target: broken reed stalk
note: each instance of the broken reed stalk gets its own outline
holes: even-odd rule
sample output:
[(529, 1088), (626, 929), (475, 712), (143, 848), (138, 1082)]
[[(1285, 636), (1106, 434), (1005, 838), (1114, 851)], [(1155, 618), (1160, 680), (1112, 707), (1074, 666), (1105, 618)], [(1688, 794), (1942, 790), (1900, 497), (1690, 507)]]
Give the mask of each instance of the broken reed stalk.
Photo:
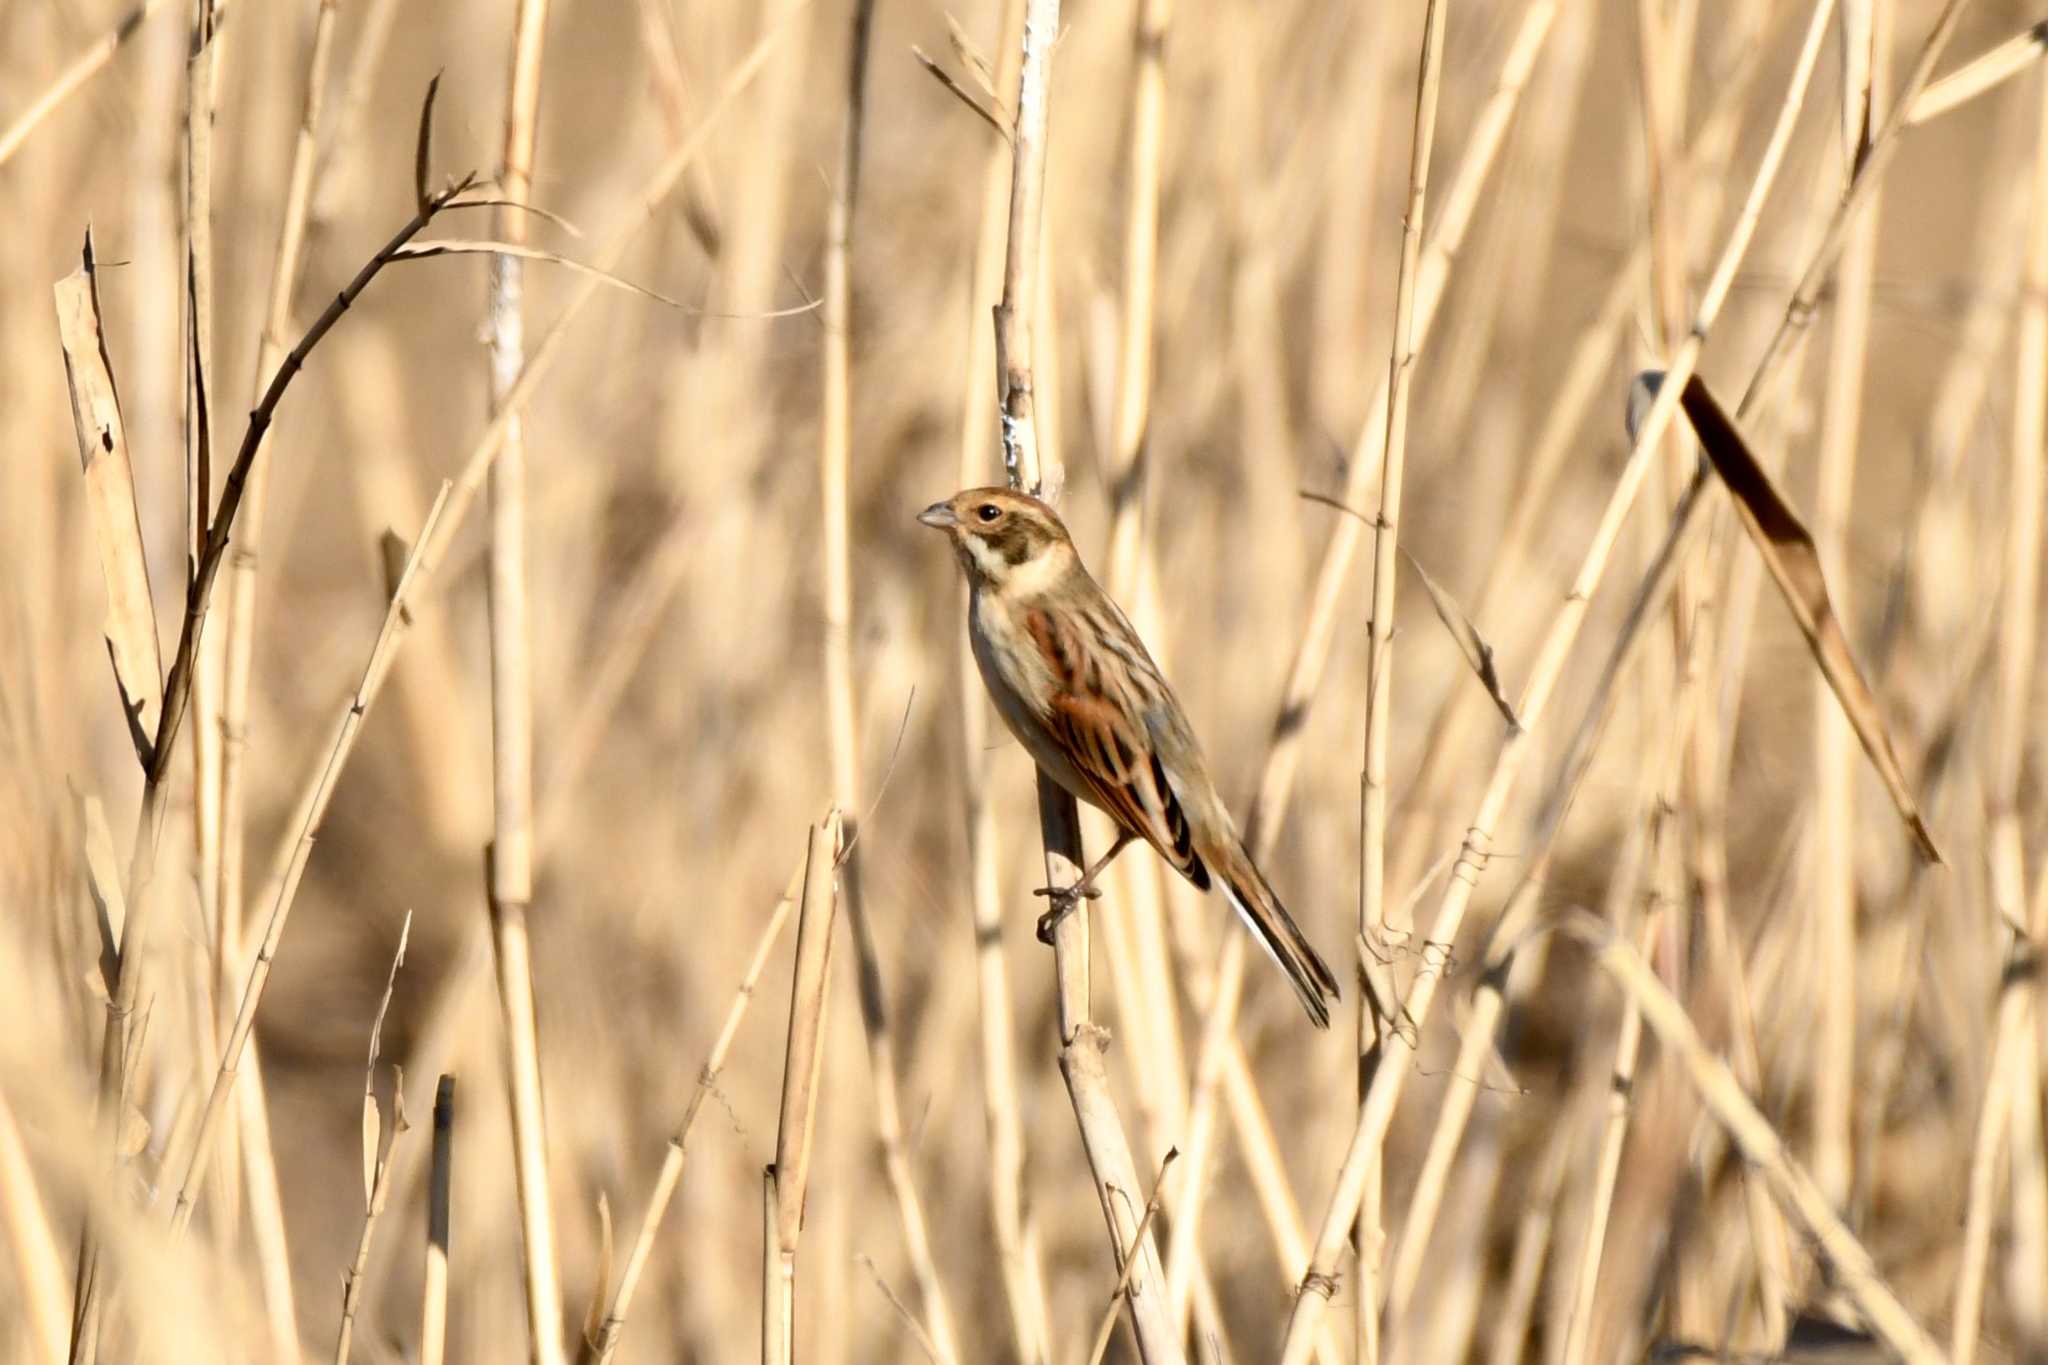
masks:
[(382, 996), (372, 1021), (364, 1080), (362, 1120), (362, 1161), (365, 1213), (354, 1256), (344, 1276), (342, 1308), (334, 1356), (335, 1365), (348, 1365), (355, 1320), (361, 1306), (369, 1254), (375, 1227), (386, 1207), (391, 1184), (389, 1166), (390, 1151), (410, 1126), (405, 1117), (402, 1072), (395, 1078), (392, 1091), (392, 1112), (388, 1130), (375, 1096), (375, 1081), (384, 1024), (408, 944), (412, 913), (406, 912)]
[[(1041, 450), (1034, 394), (1033, 326), (1041, 273), (1041, 224), (1049, 119), (1051, 58), (1060, 23), (1060, 0), (1025, 0), (1012, 148), (1011, 191), (1002, 298), (995, 310), (995, 352), (1005, 470), (1010, 484), (1054, 502), (1064, 481), (1057, 453)], [(1129, 1142), (1109, 1089), (1103, 1055), (1109, 1039), (1090, 1016), (1087, 908), (1082, 904), (1063, 916), (1053, 934), (1061, 1049), (1059, 1060), (1118, 1264), (1130, 1246), (1139, 1266), (1125, 1289), (1141, 1357), (1150, 1365), (1183, 1359), (1165, 1299), (1165, 1282), (1153, 1236), (1138, 1230), (1140, 1212), (1127, 1195), (1139, 1188)], [(1036, 775), (1048, 886), (1064, 887), (1078, 882), (1083, 865), (1076, 802), (1041, 771)]]
[(821, 1090), (834, 923), (837, 911), (837, 863), (843, 848), (841, 813), (835, 808), (810, 829), (799, 915), (774, 1165), (767, 1169), (769, 1204), (764, 1250), (763, 1365), (788, 1365), (796, 1357), (794, 1312), (796, 1255), (802, 1230), (818, 1098)]
[[(1987, 780), (1990, 825), (1986, 874), (1995, 920), (2004, 940), (1994, 1011), (1995, 1031), (1977, 1121), (1952, 1318), (1950, 1353), (1954, 1365), (1970, 1365), (1975, 1357), (1994, 1232), (2002, 1204), (2013, 1215), (2014, 1260), (2024, 1249), (2038, 1268), (2041, 1249), (2030, 1245), (2028, 1228), (2041, 1214), (2019, 1196), (2025, 1152), (2011, 1143), (2013, 1197), (1999, 1200), (1999, 1167), (2010, 1137), (2019, 1137), (2020, 1112), (2038, 1096), (2037, 981), (2048, 925), (2037, 912), (2029, 924), (2022, 809), (2023, 758), (2033, 712), (2030, 701), (2035, 661), (2044, 484), (2044, 442), (2048, 442), (2048, 235), (2048, 77), (2038, 81), (2033, 168), (2015, 343), (2010, 480), (2002, 502), (2011, 509), (2005, 543)], [(2018, 1297), (2013, 1304), (2016, 1319), (2029, 1312)], [(2039, 1309), (2025, 1325), (2040, 1331)], [(2036, 908), (2048, 907), (2048, 895), (2036, 894)]]
[[(194, 1141), (194, 1159), (203, 1158), (218, 1120), (217, 1110), (234, 1080), (255, 1011), (317, 831), (368, 710), (379, 693), (411, 620), (414, 604), (445, 557), (446, 546), (481, 487), (501, 447), (507, 427), (552, 368), (569, 328), (603, 283), (598, 275), (583, 275), (556, 320), (534, 348), (495, 417), (473, 444), (456, 482), (442, 487), (407, 557), (357, 689), (348, 702), (328, 754), (311, 776), (295, 807), (295, 831), (280, 862), (270, 917)], [(723, 113), (759, 72), (788, 26), (787, 16), (768, 31), (730, 72), (695, 130), (650, 175), (626, 220), (595, 258), (598, 270), (612, 272), (637, 234), (700, 153)], [(272, 384), (224, 486), (222, 504), (228, 519), (240, 497), (239, 471), (288, 380), (312, 346), (345, 311), (380, 266), (425, 225), (417, 216), (336, 299), (286, 360)], [(194, 1175), (189, 1169), (172, 1214), (174, 1230), (188, 1223), (199, 1186)], [(468, 179), (423, 200), (421, 215), (431, 218), (472, 183)], [(177, 688), (169, 686), (162, 730), (173, 726)], [(225, 543), (226, 525), (217, 518), (221, 530), (211, 546)], [(212, 581), (203, 562), (201, 591)]]
[[(1415, 299), (1428, 185), (1433, 156), (1449, 0), (1428, 0), (1424, 14), (1407, 192), (1404, 209), (1387, 384), (1386, 424), (1381, 453), (1379, 511), (1375, 520), (1372, 593), (1369, 607), (1365, 734), (1361, 768), (1360, 888), (1357, 916), (1358, 933), (1367, 943), (1407, 941), (1408, 928), (1389, 919), (1385, 895), (1389, 743), (1393, 717), (1393, 628), (1399, 558), (1397, 554), (1413, 372), (1420, 345), (1415, 333)], [(1377, 1164), (1367, 1177), (1360, 1218), (1352, 1232), (1357, 1269), (1356, 1357), (1364, 1365), (1375, 1365), (1379, 1358), (1380, 1259), (1385, 1235), (1380, 1223), (1380, 1170)], [(1362, 1104), (1390, 1022), (1375, 1016), (1373, 992), (1360, 989), (1355, 1043), (1357, 1096)]]
[[(156, 896), (150, 890), (166, 814), (167, 780), (178, 734), (191, 704), (195, 661), (214, 586), (242, 500), (251, 462), (284, 394), (307, 357), (399, 250), (472, 185), (467, 178), (430, 195), (417, 183), (417, 209), (412, 219), (375, 253), (335, 297), (280, 364), (251, 413), (246, 431), (225, 479), (187, 585), (184, 616), (155, 731), (137, 744), (146, 771), (125, 890), (129, 908), (116, 982), (109, 996), (100, 1057), (98, 1102), (101, 1115), (116, 1115), (127, 1093), (132, 1047), (131, 1026), (140, 996), (143, 966)], [(72, 1350), (74, 1360), (92, 1359), (103, 1294), (96, 1233), (88, 1221), (79, 1263), (79, 1285)], [(421, 127), (424, 147), (432, 103), (431, 88)]]
[(165, 0), (142, 0), (123, 15), (109, 31), (90, 45), (10, 124), (0, 132), (0, 166), (4, 166), (42, 122), (90, 79), (104, 69), (121, 48), (137, 33), (146, 19), (163, 4)]
[[(1434, 942), (1455, 942), (1474, 889), (1489, 859), (1492, 834), (1529, 752), (1531, 731), (1540, 723), (1606, 568), (1615, 540), (1647, 472), (1648, 457), (1670, 424), (1680, 395), (1667, 383), (1651, 405), (1565, 601), (1551, 622), (1516, 711), (1524, 727), (1507, 735), (1460, 849), (1459, 862), (1429, 932)], [(1343, 1239), (1416, 1054), (1403, 1037), (1378, 1072), (1343, 1165), (1324, 1220), (1307, 1287), (1328, 1286)], [(1672, 359), (1672, 374), (1690, 378), (1754, 232), (1763, 196), (1781, 158), (1806, 79), (1796, 79), (1765, 157), (1749, 197), (1696, 310), (1694, 326)], [(1833, 219), (1787, 310), (1788, 315), (1813, 309), (1810, 291), (1818, 289), (1842, 238), (1841, 226), (1852, 217), (1889, 160), (1885, 152), (1896, 145), (1897, 116), (1878, 140)], [(1289, 1323), (1285, 1362), (1299, 1365), (1328, 1299), (1324, 1292), (1306, 1292), (1299, 1297)], [(1425, 962), (1406, 998), (1405, 1013), (1418, 1031), (1426, 1021), (1442, 977), (1440, 969)], [(1767, 351), (1750, 388), (1756, 393), (1782, 363), (1787, 349), (1779, 343)], [(1926, 53), (1900, 99), (1906, 108), (1933, 63)], [(1948, 29), (1939, 25), (1930, 43), (1937, 50)], [(1818, 0), (1817, 9), (1829, 8), (1830, 0)]]
[(444, 1365), (445, 1355), (449, 1277), (455, 1076), (444, 1074), (438, 1078), (432, 1119), (433, 1127), (431, 1165), (426, 1202), (426, 1238), (419, 1365)]
[[(515, 1169), (521, 1220), (523, 1286), (532, 1356), (537, 1365), (559, 1365), (565, 1358), (559, 1275), (556, 1259), (527, 920), (533, 897), (533, 677), (527, 551), (526, 467), (523, 417), (506, 404), (525, 364), (522, 258), (501, 252), (490, 257), (488, 315), (492, 415), (509, 415), (489, 479), (488, 617), (491, 691), (493, 827), (486, 872), (509, 1076)], [(500, 241), (524, 244), (534, 161), (548, 0), (522, 0), (516, 11), (510, 55), (495, 230)]]
[[(1048, 1365), (1053, 1356), (1044, 1279), (1034, 1236), (1025, 1219), (1023, 1192), (1024, 1147), (1013, 1028), (1012, 992), (1003, 947), (1003, 908), (998, 869), (997, 825), (987, 792), (993, 747), (988, 738), (988, 707), (966, 631), (961, 631), (955, 656), (959, 698), (964, 829), (977, 981), (977, 1025), (984, 1122), (988, 1140), (990, 1214), (1015, 1352), (1023, 1365)], [(984, 164), (980, 225), (969, 298), (958, 483), (965, 488), (985, 481), (987, 452), (995, 440), (997, 412), (977, 378), (995, 369), (995, 336), (987, 321), (1003, 284), (1011, 160), (1007, 130), (997, 126), (1004, 139), (990, 142)], [(992, 90), (1015, 90), (1021, 65), (1023, 0), (1004, 0)], [(956, 588), (963, 606), (970, 594), (962, 582)]]
[(718, 1078), (775, 943), (802, 891), (808, 858), (798, 863), (760, 933), (746, 969), (700, 1073), (682, 1117), (669, 1138), (667, 1148), (634, 1241), (608, 1307), (593, 1337), (587, 1340), (579, 1357), (584, 1365), (608, 1365), (617, 1351), (631, 1305), (667, 1210), (683, 1174), (690, 1136), (704, 1102), (715, 1092)]
[[(247, 767), (258, 584), (271, 462), (266, 456), (267, 444), (260, 441), (251, 464), (243, 514), (227, 569), (227, 599), (221, 628), (224, 659), (219, 721), (220, 742), (216, 892), (214, 1002), (222, 1030), (230, 1026), (229, 992), (241, 966), (246, 915)], [(292, 301), (301, 277), (307, 216), (311, 201), (318, 128), (330, 69), (337, 10), (336, 0), (321, 0), (315, 11), (299, 122), (295, 137), (265, 314), (251, 385), (258, 393), (286, 352), (292, 321)], [(262, 1086), (260, 1054), (251, 1054), (250, 1082), (239, 1100), (240, 1131), (235, 1145), (241, 1149), (252, 1235), (266, 1270), (262, 1283), (273, 1353), (283, 1360), (297, 1349), (299, 1337), (275, 1162)]]
[(1939, 1365), (1945, 1357), (1878, 1274), (1869, 1252), (1834, 1212), (1810, 1175), (1794, 1161), (1784, 1143), (1728, 1070), (1700, 1038), (1681, 1003), (1660, 981), (1638, 952), (1606, 926), (1576, 913), (1564, 925), (1566, 931), (1589, 945), (1598, 963), (1630, 997), (1665, 1049), (1676, 1055), (1704, 1104), (1752, 1165), (1761, 1172), (1781, 1206), (1801, 1225), (1826, 1260), (1836, 1284), (1860, 1312), (1867, 1326), (1889, 1350), (1911, 1365)]
[[(852, 643), (852, 580), (848, 496), (851, 435), (850, 333), (851, 323), (850, 244), (857, 203), (873, 0), (856, 0), (851, 23), (844, 116), (835, 189), (828, 208), (822, 317), (820, 455), (825, 698), (834, 798), (842, 811), (856, 810), (860, 803), (857, 720)], [(846, 909), (855, 949), (863, 1028), (875, 1098), (875, 1120), (882, 1161), (903, 1228), (904, 1247), (926, 1316), (919, 1325), (944, 1365), (960, 1359), (951, 1314), (932, 1254), (926, 1220), (904, 1143), (893, 1034), (879, 958), (866, 917), (857, 824), (849, 815), (844, 877)]]

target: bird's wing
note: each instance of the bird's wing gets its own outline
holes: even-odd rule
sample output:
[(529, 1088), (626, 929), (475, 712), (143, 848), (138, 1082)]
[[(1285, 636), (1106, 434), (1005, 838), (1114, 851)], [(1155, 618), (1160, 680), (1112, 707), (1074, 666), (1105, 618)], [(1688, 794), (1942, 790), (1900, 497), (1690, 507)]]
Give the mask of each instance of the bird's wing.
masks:
[(1195, 852), (1191, 825), (1145, 728), (1131, 714), (1096, 691), (1055, 693), (1047, 720), (1066, 756), (1101, 806), (1126, 829), (1144, 838), (1178, 871), (1200, 889), (1209, 889), (1209, 872)]

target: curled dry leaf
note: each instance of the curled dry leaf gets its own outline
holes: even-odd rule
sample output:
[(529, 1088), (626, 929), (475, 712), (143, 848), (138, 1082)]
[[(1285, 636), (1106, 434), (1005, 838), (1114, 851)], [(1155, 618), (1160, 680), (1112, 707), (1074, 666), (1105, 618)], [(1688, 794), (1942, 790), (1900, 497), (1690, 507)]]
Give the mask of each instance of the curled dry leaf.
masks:
[(1411, 552), (1401, 545), (1401, 550), (1430, 599), (1438, 616), (1468, 664), (1509, 726), (1518, 726), (1518, 721), (1496, 670), (1493, 651), (1454, 599), (1438, 585)]
[[(1878, 703), (1860, 671), (1832, 605), (1813, 538), (1753, 454), (1748, 440), (1702, 379), (1691, 376), (1680, 398), (1682, 407), (1699, 438), (1704, 455), (1733, 496), (1738, 515), (1796, 621), (1814, 657), (1924, 858), (1937, 864), (1943, 861), (1891, 744)], [(1652, 373), (1640, 376), (1631, 390), (1631, 415), (1639, 410), (1638, 395), (1653, 394), (1662, 376)]]
[(53, 293), (87, 495), (87, 505), (108, 596), (105, 635), (130, 734), (145, 772), (150, 768), (152, 739), (160, 720), (163, 696), (162, 663), (125, 426), (102, 330), (92, 235), (86, 232), (80, 268), (56, 282)]
[(95, 903), (100, 940), (99, 975), (93, 982), (94, 993), (103, 1001), (111, 1001), (117, 985), (120, 944), (126, 917), (125, 896), (114, 849), (102, 802), (97, 796), (81, 795), (79, 799), (89, 891)]

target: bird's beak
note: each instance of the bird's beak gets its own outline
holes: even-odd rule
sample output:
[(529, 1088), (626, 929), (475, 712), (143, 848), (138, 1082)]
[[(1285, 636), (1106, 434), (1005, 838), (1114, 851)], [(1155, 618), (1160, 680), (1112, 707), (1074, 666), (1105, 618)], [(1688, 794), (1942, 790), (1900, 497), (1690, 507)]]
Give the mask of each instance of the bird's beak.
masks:
[(917, 520), (923, 525), (938, 529), (950, 529), (958, 524), (958, 516), (947, 502), (938, 502), (929, 506), (917, 516)]

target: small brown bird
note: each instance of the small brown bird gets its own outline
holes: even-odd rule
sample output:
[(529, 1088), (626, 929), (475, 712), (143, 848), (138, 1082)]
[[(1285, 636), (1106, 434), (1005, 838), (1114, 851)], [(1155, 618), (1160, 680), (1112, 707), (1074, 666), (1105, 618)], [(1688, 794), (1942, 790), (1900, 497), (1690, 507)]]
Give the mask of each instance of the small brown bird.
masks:
[(947, 533), (970, 587), (969, 632), (980, 673), (1006, 724), (1043, 771), (1070, 794), (1105, 811), (1119, 826), (1117, 842), (1070, 888), (1043, 891), (1055, 900), (1040, 936), (1082, 897), (1096, 895), (1093, 880), (1130, 841), (1141, 837), (1199, 890), (1219, 886), (1263, 947), (1287, 975), (1316, 1026), (1327, 1027), (1339, 984), (1286, 911), (1249, 856), (1216, 789), (1182, 708), (1129, 621), (1083, 566), (1068, 533), (1049, 506), (1032, 497), (1003, 488), (974, 488), (926, 508), (917, 520)]

